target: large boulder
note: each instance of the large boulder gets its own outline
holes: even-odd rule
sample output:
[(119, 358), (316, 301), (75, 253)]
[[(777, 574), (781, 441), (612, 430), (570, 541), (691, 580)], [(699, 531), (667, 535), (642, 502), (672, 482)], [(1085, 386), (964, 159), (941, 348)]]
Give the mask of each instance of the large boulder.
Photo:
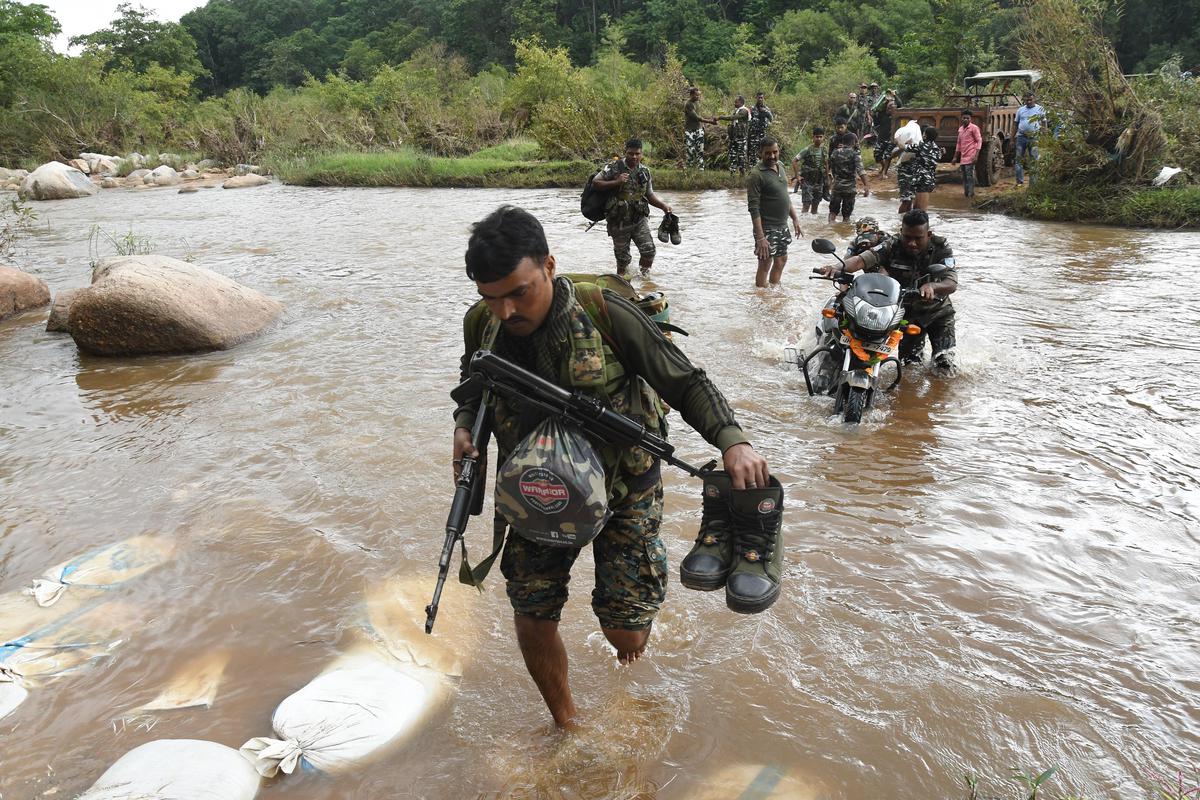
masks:
[(172, 186), (177, 185), (183, 181), (180, 175), (173, 167), (167, 165), (163, 165), (154, 169), (147, 178), (147, 182), (151, 182), (155, 185), (162, 186)]
[(75, 288), (61, 291), (54, 296), (45, 331), (52, 332), (69, 332), (69, 313), (72, 302), (83, 288)]
[(92, 174), (99, 174), (108, 176), (115, 175), (119, 170), (120, 159), (101, 158), (93, 163)]
[(195, 168), (200, 171), (213, 169), (218, 167), (219, 163), (213, 159), (205, 158), (196, 163)]
[(98, 188), (84, 173), (68, 165), (56, 162), (44, 164), (23, 179), (19, 193), (21, 199), (40, 200), (51, 200), (83, 197), (97, 194)]
[(50, 302), (50, 294), (48, 286), (38, 278), (25, 272), (0, 265), (0, 319), (30, 309), (42, 306)]
[(0, 181), (8, 181), (16, 178), (18, 182), (22, 180), (29, 174), (27, 170), (19, 169), (9, 169), (0, 167)]
[(221, 186), (226, 189), (245, 188), (265, 185), (271, 183), (270, 179), (264, 176), (252, 174), (230, 177)]
[(159, 353), (195, 352), (229, 348), (257, 334), (280, 317), (282, 304), (215, 272), (163, 255), (107, 257), (94, 267), (92, 285), (79, 292), (70, 305), (69, 330), (79, 348), (93, 354), (114, 356)]
[(146, 176), (150, 174), (150, 170), (144, 168), (140, 168), (131, 172), (125, 177), (125, 186), (137, 186), (143, 184)]
[(90, 174), (92, 170), (91, 167), (87, 161), (81, 158), (72, 159), (67, 162), (68, 165), (86, 174)]

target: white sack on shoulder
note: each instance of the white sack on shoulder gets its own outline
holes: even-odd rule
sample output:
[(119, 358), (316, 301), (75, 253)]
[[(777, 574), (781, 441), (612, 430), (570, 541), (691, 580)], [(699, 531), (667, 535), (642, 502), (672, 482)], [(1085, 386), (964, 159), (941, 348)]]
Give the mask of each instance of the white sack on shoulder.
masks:
[(182, 739), (153, 741), (129, 751), (108, 769), (78, 800), (251, 800), (256, 796), (261, 778), (234, 749), (212, 742)]
[(450, 683), (444, 676), (427, 669), (401, 663), (370, 645), (364, 645), (340, 657), (303, 688), (281, 701), (271, 720), (277, 738), (255, 737), (242, 746), (241, 752), (262, 776), (273, 777), (280, 771), (290, 775), (303, 762), (320, 771), (334, 773), (349, 770), (381, 752), (386, 747), (398, 745), (421, 728), (421, 724), (449, 695)]

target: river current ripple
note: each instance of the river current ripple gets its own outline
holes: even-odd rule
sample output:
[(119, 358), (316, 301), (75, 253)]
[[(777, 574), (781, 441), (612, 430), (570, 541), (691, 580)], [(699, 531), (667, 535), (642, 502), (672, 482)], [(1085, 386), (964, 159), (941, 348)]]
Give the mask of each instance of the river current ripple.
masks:
[[(694, 797), (725, 764), (770, 765), (809, 782), (829, 798), (965, 796), (964, 771), (1007, 797), (1009, 768), (1061, 767), (1051, 787), (1092, 797), (1149, 797), (1150, 775), (1200, 762), (1200, 389), (1193, 364), (1200, 355), (1200, 318), (1188, 287), (1200, 266), (1200, 235), (1024, 222), (967, 210), (947, 186), (934, 195), (934, 231), (949, 238), (959, 260), (959, 378), (939, 380), (918, 369), (857, 428), (836, 421), (827, 400), (809, 399), (784, 350), (806, 344), (829, 285), (805, 277), (822, 260), (797, 241), (782, 290), (753, 290), (749, 224), (741, 192), (667, 193), (682, 221), (683, 245), (661, 245), (651, 285), (668, 293), (684, 350), (710, 372), (785, 486), (786, 591), (771, 612), (749, 619), (726, 611), (720, 595), (689, 592), (674, 581), (647, 659), (623, 671), (605, 650), (589, 608), (590, 558), (580, 559), (563, 627), (588, 734), (557, 737), (516, 650), (501, 579), (493, 575), (479, 608), (478, 633), (460, 644), (474, 654), (453, 708), (406, 748), (349, 776), (294, 775), (265, 785), (260, 798)], [(601, 226), (585, 234), (573, 191), (303, 189), (276, 185), (253, 191), (112, 191), (84, 200), (38, 204), (39, 224), (20, 261), (57, 291), (88, 283), (89, 227), (149, 237), (159, 253), (184, 256), (282, 300), (288, 311), (278, 327), (230, 352), (109, 361), (79, 354), (68, 336), (44, 333), (44, 311), (0, 322), (0, 593), (19, 589), (53, 563), (138, 533), (167, 534), (181, 543), (171, 563), (113, 591), (141, 615), (137, 631), (109, 658), (39, 689), (0, 725), (0, 794), (9, 800), (80, 791), (129, 748), (156, 738), (205, 738), (232, 746), (269, 731), (271, 710), (340, 652), (368, 584), (398, 574), (433, 576), (447, 506), (451, 401), (461, 343), (460, 317), (474, 295), (460, 265), (470, 222), (508, 201), (541, 217), (562, 270), (610, 271), (612, 252)], [(234, 653), (215, 706), (160, 715), (153, 727), (114, 723), (125, 709), (146, 701), (181, 664), (214, 647)], [(674, 576), (699, 521), (698, 484), (670, 473), (664, 530)], [(705, 461), (711, 450), (677, 419), (674, 438), (685, 459)], [(895, 197), (860, 199), (859, 211), (892, 221)], [(845, 239), (849, 227), (806, 220), (806, 235)], [(469, 539), (478, 557), (491, 534), (476, 521)]]

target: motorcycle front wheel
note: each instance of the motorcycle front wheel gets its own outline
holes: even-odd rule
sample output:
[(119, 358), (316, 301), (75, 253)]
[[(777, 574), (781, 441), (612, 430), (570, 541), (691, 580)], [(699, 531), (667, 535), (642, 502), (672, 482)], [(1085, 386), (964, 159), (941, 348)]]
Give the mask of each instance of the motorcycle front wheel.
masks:
[(843, 420), (847, 423), (859, 423), (867, 407), (870, 390), (856, 387), (847, 387), (848, 391), (845, 397), (843, 409)]

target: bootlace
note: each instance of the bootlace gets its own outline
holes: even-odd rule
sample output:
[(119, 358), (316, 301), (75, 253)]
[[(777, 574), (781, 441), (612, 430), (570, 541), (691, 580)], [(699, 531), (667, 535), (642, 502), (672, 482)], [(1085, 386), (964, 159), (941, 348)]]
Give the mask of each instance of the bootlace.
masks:
[(730, 532), (729, 521), (731, 510), (727, 500), (720, 497), (713, 497), (703, 496), (702, 501), (702, 518), (703, 522), (697, 537), (697, 542), (703, 542), (709, 535), (714, 539), (714, 543), (719, 542)]
[(756, 551), (761, 561), (768, 562), (775, 548), (779, 530), (779, 510), (769, 514), (763, 514), (756, 512), (741, 512), (736, 509), (731, 509), (734, 523), (738, 534), (735, 539), (735, 545), (738, 555), (743, 556), (752, 551)]

